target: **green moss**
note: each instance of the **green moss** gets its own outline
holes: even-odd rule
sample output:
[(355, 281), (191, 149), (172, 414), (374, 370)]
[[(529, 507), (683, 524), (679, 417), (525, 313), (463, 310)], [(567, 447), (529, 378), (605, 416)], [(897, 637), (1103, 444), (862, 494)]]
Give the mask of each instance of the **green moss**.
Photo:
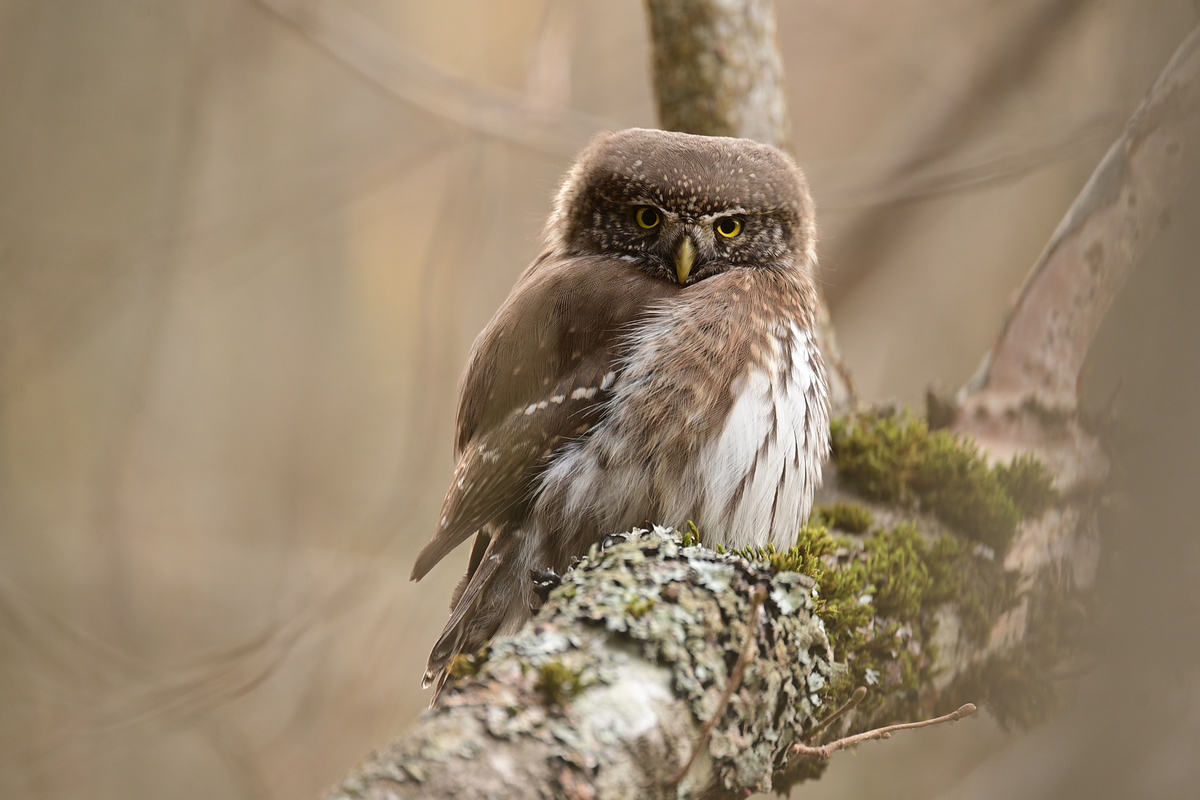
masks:
[(832, 505), (826, 505), (818, 506), (813, 512), (813, 519), (824, 526), (837, 529), (853, 534), (866, 533), (874, 524), (874, 518), (870, 511), (863, 505), (852, 503), (839, 502)]
[(909, 486), (919, 460), (919, 447), (928, 434), (927, 427), (911, 422), (907, 424), (893, 417), (870, 417), (862, 415), (835, 419), (831, 422), (831, 441), (833, 456), (838, 466), (840, 478), (869, 497), (887, 502), (911, 502), (913, 498)]
[(687, 547), (696, 546), (702, 544), (702, 539), (699, 530), (693, 521), (687, 520), (687, 530), (682, 535), (681, 542), (682, 546)]
[(994, 623), (1001, 613), (1011, 607), (1016, 595), (1017, 574), (1004, 571), (1002, 563), (976, 555), (976, 545), (955, 537), (941, 537), (932, 543), (928, 562), (934, 590), (930, 597), (931, 602), (938, 603), (954, 601), (964, 633), (976, 644), (983, 644), (989, 636)]
[(953, 697), (947, 697), (948, 705), (966, 698), (985, 702), (993, 716), (1005, 728), (1026, 728), (1043, 721), (1062, 706), (1061, 688), (1051, 676), (1078, 648), (1088, 631), (1088, 608), (1093, 598), (1080, 592), (1068, 576), (1046, 571), (1039, 575), (1037, 586), (1025, 594), (1027, 624), (1021, 647), (973, 665), (955, 684)]
[(656, 605), (655, 598), (637, 597), (625, 604), (625, 610), (633, 619), (640, 619), (649, 613)]
[(1046, 469), (1030, 457), (1019, 457), (1010, 464), (990, 468), (970, 439), (959, 438), (947, 431), (930, 431), (926, 423), (907, 414), (857, 415), (835, 420), (831, 427), (833, 452), (842, 480), (868, 497), (928, 511), (969, 538), (1000, 551), (1006, 548), (1020, 520), (1039, 513), (1057, 498)]
[(818, 580), (825, 570), (821, 558), (834, 550), (833, 540), (825, 526), (807, 526), (801, 530), (797, 540), (797, 545), (786, 550), (778, 550), (774, 544), (758, 547), (749, 546), (733, 550), (734, 554), (753, 561), (766, 562), (777, 572), (798, 572)]
[(535, 687), (544, 697), (548, 705), (560, 707), (565, 705), (574, 697), (591, 683), (582, 677), (582, 671), (572, 669), (559, 660), (545, 662), (539, 667)]
[[(965, 535), (998, 550), (1006, 548), (1021, 518), (1020, 512), (970, 440), (960, 440), (946, 430), (929, 433), (918, 451), (918, 460), (910, 481), (911, 490), (919, 499), (922, 507), (927, 508), (940, 519)], [(916, 422), (917, 426), (924, 428), (924, 423)]]
[(874, 589), (874, 604), (877, 614), (890, 618), (909, 621), (916, 618), (928, 600), (932, 599), (933, 585), (927, 565), (930, 549), (912, 523), (902, 523), (889, 534), (876, 536), (866, 542), (867, 560), (865, 570), (871, 584), (867, 589)]
[(1005, 489), (1024, 518), (1038, 517), (1059, 498), (1059, 493), (1053, 488), (1051, 476), (1043, 464), (1030, 455), (1022, 455), (1015, 458), (1010, 464), (997, 466), (995, 471), (997, 478)]
[(949, 601), (962, 610), (965, 633), (982, 642), (996, 617), (1013, 602), (1013, 581), (994, 560), (977, 553), (978, 546), (956, 536), (942, 536), (931, 540), (922, 535), (914, 524), (906, 522), (889, 529), (878, 529), (864, 539), (833, 535), (822, 525), (808, 525), (799, 532), (796, 546), (783, 551), (772, 546), (737, 549), (736, 554), (748, 559), (769, 563), (775, 570), (801, 572), (817, 582), (815, 610), (822, 621), (834, 653), (847, 667), (826, 696), (827, 707), (834, 708), (847, 700), (858, 685), (872, 688), (862, 708), (870, 712), (889, 702), (915, 702), (921, 686), (931, 680), (936, 653), (931, 643), (936, 629), (935, 611)]
[(449, 674), (453, 679), (457, 679), (477, 675), (490, 656), (490, 647), (485, 646), (482, 650), (475, 654), (459, 653), (454, 656), (447, 668)]

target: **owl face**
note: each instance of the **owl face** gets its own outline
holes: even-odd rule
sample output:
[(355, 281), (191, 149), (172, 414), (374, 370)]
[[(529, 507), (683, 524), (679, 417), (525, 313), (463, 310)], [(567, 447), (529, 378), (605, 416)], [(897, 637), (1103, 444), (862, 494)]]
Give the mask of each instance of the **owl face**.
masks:
[(733, 268), (791, 269), (811, 264), (813, 242), (811, 205), (801, 172), (779, 150), (747, 140), (635, 129), (600, 136), (582, 156), (561, 189), (549, 227), (551, 240), (570, 255), (604, 255), (628, 260), (655, 277), (687, 286)]

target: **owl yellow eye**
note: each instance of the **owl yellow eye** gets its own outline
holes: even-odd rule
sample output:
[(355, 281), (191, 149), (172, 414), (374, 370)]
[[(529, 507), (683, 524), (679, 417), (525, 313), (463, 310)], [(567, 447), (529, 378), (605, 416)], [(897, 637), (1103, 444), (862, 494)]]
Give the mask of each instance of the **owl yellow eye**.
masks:
[(640, 207), (636, 212), (635, 218), (637, 223), (641, 228), (649, 230), (658, 226), (661, 221), (661, 216), (654, 208), (648, 207)]
[(735, 238), (743, 231), (743, 224), (739, 219), (732, 217), (725, 217), (718, 221), (715, 226), (716, 231), (722, 236), (726, 238)]

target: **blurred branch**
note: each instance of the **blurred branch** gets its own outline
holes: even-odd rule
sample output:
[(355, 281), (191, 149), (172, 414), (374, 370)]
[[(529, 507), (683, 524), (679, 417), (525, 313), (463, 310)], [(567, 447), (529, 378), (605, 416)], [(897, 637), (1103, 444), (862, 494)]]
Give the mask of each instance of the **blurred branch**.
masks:
[(482, 86), (450, 74), (414, 54), (347, 3), (330, 0), (252, 0), (334, 58), (343, 63), (387, 93), (450, 122), (527, 148), (571, 158), (599, 131), (618, 127), (611, 122), (560, 106), (552, 106), (517, 92)]
[(654, 86), (662, 128), (705, 135), (749, 138), (790, 151), (791, 133), (783, 85), (782, 60), (777, 43), (775, 14), (772, 0), (647, 0), (653, 48)]
[[(782, 59), (778, 46), (774, 8), (772, 0), (647, 0), (653, 46), (654, 85), (662, 128), (697, 134), (748, 138), (792, 151), (791, 132), (783, 83)], [(830, 392), (834, 407), (844, 409), (853, 405), (855, 396), (850, 370), (839, 350), (827, 304), (821, 296), (818, 317), (817, 341), (829, 368)]]
[[(1110, 113), (1102, 113), (1082, 121), (1054, 120), (1049, 126), (1052, 130), (1022, 145), (972, 157), (945, 152), (918, 170), (895, 180), (881, 180), (876, 176), (887, 169), (841, 161), (822, 164), (817, 168), (810, 162), (808, 171), (821, 186), (821, 208), (826, 211), (898, 203), (978, 189), (1018, 179), (1031, 172), (1070, 156), (1083, 148), (1093, 146), (1099, 142), (1111, 142), (1125, 121)], [(859, 181), (847, 176), (857, 171), (873, 176)]]
[(985, 389), (997, 393), (1033, 394), (1043, 406), (1074, 410), (1077, 397), (1077, 385), (1085, 357), (1102, 319), (1159, 229), (1172, 225), (1171, 207), (1180, 189), (1183, 159), (1196, 158), (1197, 114), (1200, 109), (1200, 31), (1199, 27), (1187, 37), (1082, 190), (1031, 271), (990, 353), (966, 390), (972, 394)]
[(1077, 419), (1078, 386), (1086, 355), (1107, 311), (1160, 228), (1171, 225), (1171, 208), (1188, 165), (1196, 162), (1200, 137), (1200, 26), (1185, 39), (1067, 213), (1026, 280), (1015, 305), (975, 377), (959, 393), (956, 406), (949, 410), (950, 424), (958, 432), (970, 434), (1000, 457), (1021, 451), (1034, 452), (1054, 468), (1063, 492), (1089, 492), (1106, 477), (1109, 465), (1097, 440)]
[[(905, 186), (946, 155), (966, 142), (980, 120), (999, 107), (1005, 95), (1024, 86), (1051, 53), (1087, 3), (1083, 0), (1054, 0), (1025, 4), (1026, 10), (1006, 26), (983, 28), (997, 31), (986, 40), (960, 48), (956, 64), (944, 64), (941, 73), (954, 81), (949, 85), (941, 84), (911, 111), (912, 124), (907, 131), (889, 133), (889, 145), (903, 155), (877, 181), (880, 186)], [(839, 244), (827, 257), (837, 267), (836, 280), (827, 290), (835, 302), (878, 263), (881, 254), (888, 252), (906, 220), (900, 204), (906, 202), (908, 193), (902, 193), (901, 199), (885, 201), (865, 211), (839, 238)]]

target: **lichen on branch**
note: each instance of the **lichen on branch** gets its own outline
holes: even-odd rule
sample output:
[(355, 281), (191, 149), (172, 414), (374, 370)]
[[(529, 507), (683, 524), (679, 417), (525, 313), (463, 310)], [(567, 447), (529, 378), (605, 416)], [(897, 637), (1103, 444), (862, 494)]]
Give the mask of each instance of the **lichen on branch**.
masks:
[[(702, 725), (712, 717), (727, 690), (731, 693), (700, 760), (685, 774), (677, 789), (686, 796), (713, 790), (742, 794), (746, 789), (769, 790), (787, 763), (788, 747), (817, 725), (837, 670), (820, 620), (814, 614), (813, 581), (802, 573), (774, 570), (771, 564), (684, 543), (665, 528), (610, 538), (610, 547), (596, 547), (565, 576), (536, 618), (515, 635), (498, 639), (466, 669), (461, 664), (436, 705), (408, 735), (367, 761), (331, 797), (486, 796), (676, 796), (670, 782), (690, 759)], [(755, 637), (754, 655), (735, 686), (730, 676), (747, 636)], [(764, 614), (750, 614), (756, 592), (765, 593)]]

